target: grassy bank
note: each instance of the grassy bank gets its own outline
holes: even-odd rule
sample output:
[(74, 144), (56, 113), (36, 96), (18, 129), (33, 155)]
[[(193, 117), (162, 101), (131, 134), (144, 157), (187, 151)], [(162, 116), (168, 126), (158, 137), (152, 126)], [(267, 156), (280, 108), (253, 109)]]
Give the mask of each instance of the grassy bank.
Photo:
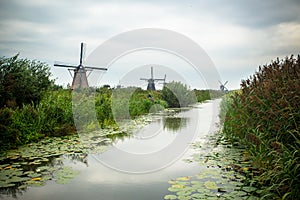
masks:
[(234, 143), (239, 143), (247, 146), (246, 159), (250, 159), (252, 162), (253, 171), (255, 171), (260, 175), (254, 177), (252, 184), (263, 189), (261, 195), (262, 199), (299, 199), (298, 191), (300, 187), (300, 131), (299, 127), (300, 117), (300, 56), (296, 58), (292, 57), (281, 60), (278, 59), (265, 66), (259, 67), (259, 70), (247, 80), (242, 81), (240, 90), (230, 94), (223, 100), (222, 109), (224, 123), (223, 134)]
[[(0, 109), (0, 143), (1, 151), (13, 148), (26, 143), (35, 142), (45, 137), (62, 136), (76, 133), (76, 128), (73, 121), (72, 100), (72, 93), (70, 90), (60, 89), (53, 91), (49, 91), (45, 93), (40, 101), (36, 103), (24, 104), (19, 107), (11, 107), (5, 106)], [(129, 117), (132, 118), (145, 114), (169, 107), (168, 102), (162, 98), (162, 91), (148, 91), (137, 88), (131, 88), (113, 89), (106, 87), (97, 88), (95, 94), (91, 103), (95, 104), (95, 110), (98, 122), (101, 128), (113, 127), (117, 128), (115, 117), (120, 118), (126, 118), (126, 108), (129, 108)], [(87, 129), (92, 130), (96, 125), (87, 123), (89, 127)], [(208, 94), (207, 98), (201, 97), (201, 102), (210, 98)], [(198, 91), (198, 95), (202, 95), (202, 91)], [(83, 111), (84, 113), (88, 113), (88, 111)], [(205, 90), (203, 93), (207, 93)]]

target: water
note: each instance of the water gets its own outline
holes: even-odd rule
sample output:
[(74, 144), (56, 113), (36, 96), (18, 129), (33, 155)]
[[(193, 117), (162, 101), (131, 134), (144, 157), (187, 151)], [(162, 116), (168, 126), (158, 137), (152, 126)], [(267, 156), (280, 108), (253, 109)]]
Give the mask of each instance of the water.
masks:
[[(28, 187), (25, 191), (21, 191), (15, 195), (20, 199), (29, 200), (36, 199), (51, 200), (56, 199), (73, 200), (92, 199), (115, 200), (150, 200), (163, 199), (168, 192), (168, 181), (177, 177), (193, 175), (199, 172), (200, 167), (198, 163), (194, 162), (189, 163), (184, 161), (196, 152), (189, 146), (196, 140), (205, 143), (208, 135), (216, 131), (218, 128), (216, 124), (218, 121), (218, 106), (221, 100), (214, 100), (206, 103), (197, 105), (192, 108), (180, 110), (174, 114), (166, 115), (156, 115), (151, 123), (130, 137), (126, 137), (115, 141), (113, 145), (104, 152), (100, 154), (89, 154), (79, 157), (82, 159), (75, 158), (71, 159), (63, 155), (60, 165), (69, 166), (81, 172), (67, 184), (58, 184), (53, 181), (47, 181), (46, 185), (39, 187)], [(15, 199), (10, 195), (6, 195), (2, 194), (2, 198), (7, 199)]]

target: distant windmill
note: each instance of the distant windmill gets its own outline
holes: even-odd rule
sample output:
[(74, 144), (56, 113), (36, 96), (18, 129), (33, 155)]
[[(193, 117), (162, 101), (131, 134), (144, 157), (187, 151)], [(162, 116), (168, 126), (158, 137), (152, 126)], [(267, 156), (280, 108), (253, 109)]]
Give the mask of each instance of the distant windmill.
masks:
[(227, 80), (223, 85), (222, 82), (219, 81), (220, 85), (220, 90), (223, 92), (227, 92), (228, 90), (225, 86), (228, 82)]
[(166, 81), (166, 73), (163, 80), (163, 83), (159, 83), (163, 85), (163, 87), (166, 86), (167, 82)]
[(148, 82), (147, 90), (155, 90), (155, 81), (164, 81), (165, 83), (165, 78), (163, 79), (154, 79), (153, 76), (153, 67), (151, 67), (151, 78), (147, 79), (148, 78), (140, 78), (140, 80), (144, 80)]
[(118, 84), (116, 87), (118, 89), (123, 88), (123, 87), (120, 82), (120, 80)]
[[(91, 67), (87, 66), (83, 66), (83, 62), (85, 50), (86, 45), (83, 43), (81, 43), (80, 58), (80, 62), (78, 66), (62, 64), (59, 64), (55, 63), (54, 66), (60, 67), (73, 68), (74, 70), (73, 80), (72, 82), (71, 89), (73, 90), (79, 88), (87, 88), (89, 87), (86, 73), (87, 71), (98, 70), (107, 70), (107, 68)], [(68, 69), (69, 71), (71, 70), (69, 69)]]

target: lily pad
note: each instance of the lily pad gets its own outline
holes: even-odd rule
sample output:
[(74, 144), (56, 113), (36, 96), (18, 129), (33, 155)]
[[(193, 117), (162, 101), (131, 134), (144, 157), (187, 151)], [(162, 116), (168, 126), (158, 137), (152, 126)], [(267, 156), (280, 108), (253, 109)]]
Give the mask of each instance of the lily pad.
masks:
[(55, 171), (54, 177), (56, 178), (56, 182), (60, 184), (66, 184), (70, 182), (73, 178), (79, 174), (79, 171), (76, 171), (71, 168), (73, 167), (65, 167), (60, 170), (56, 172)]
[(4, 188), (13, 187), (16, 185), (13, 183), (4, 182), (0, 181), (0, 188)]
[(175, 180), (179, 181), (186, 181), (191, 179), (193, 177), (187, 176), (183, 177), (180, 177)]
[(218, 187), (215, 182), (210, 181), (206, 181), (204, 184), (205, 187), (210, 190), (217, 190), (218, 188)]
[(175, 195), (167, 195), (163, 198), (166, 200), (173, 200), (177, 199), (177, 196)]

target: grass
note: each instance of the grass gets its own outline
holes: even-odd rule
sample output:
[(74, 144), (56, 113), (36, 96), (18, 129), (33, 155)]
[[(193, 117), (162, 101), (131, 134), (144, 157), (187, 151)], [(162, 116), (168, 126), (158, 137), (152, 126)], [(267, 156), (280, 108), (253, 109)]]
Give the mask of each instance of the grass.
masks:
[[(113, 127), (114, 129), (118, 128), (115, 120), (132, 119), (138, 116), (157, 111), (171, 106), (162, 96), (162, 91), (148, 91), (133, 87), (129, 88), (112, 89), (108, 87), (96, 88), (95, 96), (90, 96), (91, 92), (87, 90), (86, 93), (82, 93), (78, 96), (74, 96), (70, 90), (60, 89), (53, 91), (49, 91), (44, 94), (40, 102), (28, 104), (24, 104), (20, 107), (0, 107), (0, 152), (2, 152), (26, 143), (35, 142), (45, 137), (62, 136), (76, 133), (76, 128), (74, 123), (72, 105), (72, 98), (80, 98), (79, 103), (83, 101), (88, 101), (90, 105), (94, 105), (98, 122), (101, 128)], [(93, 130), (98, 126), (91, 120), (88, 113), (95, 112), (87, 107), (78, 105), (79, 112), (88, 116), (79, 116), (84, 120), (85, 130)], [(206, 100), (211, 98), (208, 91), (194, 90), (199, 102)]]
[(234, 142), (238, 142), (247, 145), (251, 158), (253, 166), (261, 173), (255, 180), (257, 185), (264, 189), (261, 195), (262, 199), (297, 199), (300, 186), (300, 164), (299, 160), (300, 156), (300, 131), (299, 127), (300, 117), (300, 56), (296, 57), (291, 56), (281, 60), (278, 59), (265, 66), (259, 67), (259, 70), (247, 80), (243, 80), (241, 84), (241, 89), (230, 94), (223, 100), (222, 106), (223, 114), (222, 118), (224, 123), (223, 130), (223, 134)]

